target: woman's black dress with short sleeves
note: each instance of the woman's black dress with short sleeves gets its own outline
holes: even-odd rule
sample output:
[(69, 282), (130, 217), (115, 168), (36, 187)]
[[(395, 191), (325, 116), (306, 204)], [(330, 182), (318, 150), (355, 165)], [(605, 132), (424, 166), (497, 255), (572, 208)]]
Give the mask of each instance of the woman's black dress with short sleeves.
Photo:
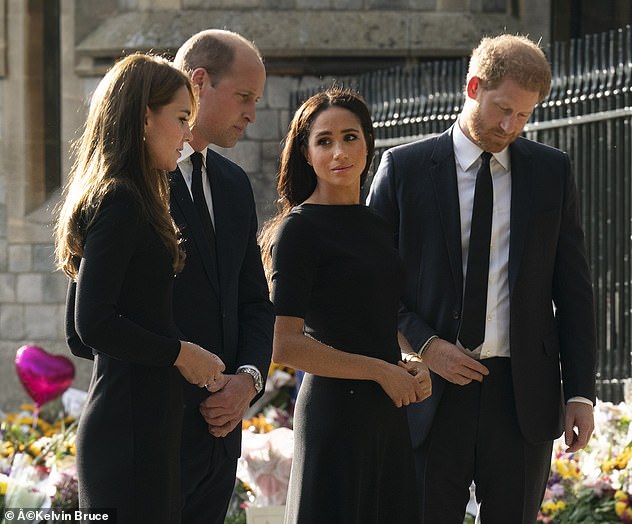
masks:
[(73, 353), (83, 357), (93, 355), (94, 363), (87, 401), (79, 423), (77, 439), (77, 466), (79, 482), (79, 502), (82, 509), (115, 509), (118, 524), (137, 524), (143, 522), (174, 524), (180, 521), (179, 463), (182, 403), (179, 372), (173, 365), (181, 347), (172, 319), (172, 291), (173, 276), (172, 259), (156, 232), (141, 214), (138, 202), (129, 189), (118, 188), (106, 196), (86, 233), (84, 251), (77, 279), (69, 288), (66, 317), (66, 336)]
[[(405, 524), (418, 522), (411, 446), (405, 410), (396, 407), (380, 386), (374, 381), (329, 378), (306, 374), (297, 399), (294, 421), (294, 456), (286, 512), (286, 523)], [(385, 223), (369, 209), (361, 205), (328, 205), (302, 204), (294, 209), (280, 226), (273, 248), (272, 294), (276, 315), (304, 318), (306, 334), (337, 349), (382, 359), (394, 364), (401, 358), (397, 338), (397, 311), (403, 284), (403, 268)]]

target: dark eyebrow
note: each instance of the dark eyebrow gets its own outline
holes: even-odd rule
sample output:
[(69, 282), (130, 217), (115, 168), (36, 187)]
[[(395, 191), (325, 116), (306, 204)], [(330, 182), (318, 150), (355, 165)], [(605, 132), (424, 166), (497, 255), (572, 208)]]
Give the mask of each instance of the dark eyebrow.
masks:
[[(318, 136), (317, 137), (334, 134), (332, 132), (328, 130), (323, 130), (325, 131), (317, 132), (314, 136)], [(341, 129), (341, 133), (344, 134), (348, 133), (353, 132), (359, 133), (360, 131), (358, 129), (354, 128), (350, 128), (342, 130)]]

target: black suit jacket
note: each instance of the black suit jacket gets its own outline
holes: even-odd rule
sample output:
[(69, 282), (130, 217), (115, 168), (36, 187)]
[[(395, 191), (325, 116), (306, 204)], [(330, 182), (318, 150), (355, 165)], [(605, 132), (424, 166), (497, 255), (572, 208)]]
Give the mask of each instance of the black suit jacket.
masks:
[[(532, 443), (556, 439), (563, 430), (563, 400), (576, 396), (595, 399), (595, 336), (593, 294), (578, 209), (578, 194), (571, 172), (568, 156), (564, 152), (520, 137), (510, 147), (512, 188), (511, 193), (510, 237), (508, 269), (510, 301), (510, 351), (516, 406), (522, 434)], [(451, 129), (438, 136), (394, 148), (384, 154), (370, 190), (369, 204), (392, 224), (395, 242), (405, 263), (407, 280), (399, 318), (400, 329), (415, 348), (420, 348), (433, 334), (455, 343), (460, 323), (463, 289), (459, 203)], [(443, 378), (433, 374), (433, 395), (429, 400), (411, 407), (409, 413), (414, 445), (421, 445), (444, 386)]]
[[(225, 364), (227, 373), (234, 373), (240, 365), (249, 364), (257, 367), (265, 379), (271, 358), (274, 317), (256, 238), (257, 230), (257, 219), (252, 189), (246, 173), (237, 165), (209, 148), (206, 155), (206, 164), (211, 183), (216, 235), (216, 258), (212, 256), (189, 191), (179, 170), (170, 174), (171, 194), (171, 213), (183, 236), (186, 257), (184, 270), (176, 276), (174, 290), (174, 314), (176, 324), (185, 338), (217, 354)], [(212, 438), (198, 410), (199, 404), (208, 394), (204, 389), (185, 383), (185, 425), (183, 431), (183, 451), (200, 452)], [(236, 457), (240, 455), (241, 429), (240, 425), (224, 439), (228, 455)]]

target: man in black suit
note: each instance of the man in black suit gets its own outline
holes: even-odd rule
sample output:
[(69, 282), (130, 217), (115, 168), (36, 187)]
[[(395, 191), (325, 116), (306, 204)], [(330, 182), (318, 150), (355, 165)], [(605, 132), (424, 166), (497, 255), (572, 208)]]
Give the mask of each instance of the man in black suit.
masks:
[(171, 173), (171, 213), (182, 234), (186, 256), (184, 270), (176, 277), (174, 292), (174, 313), (177, 326), (187, 338), (216, 353), (226, 365), (226, 382), (220, 391), (212, 394), (183, 382), (185, 406), (181, 453), (183, 510), (182, 522), (188, 524), (223, 523), (234, 485), (237, 461), (241, 450), (241, 421), (251, 402), (261, 392), (270, 362), (274, 318), (256, 239), (257, 220), (252, 189), (246, 174), (239, 166), (207, 147), (210, 143), (227, 149), (234, 146), (249, 124), (255, 121), (255, 105), (263, 94), (266, 74), (260, 54), (254, 45), (238, 34), (221, 30), (207, 30), (194, 35), (182, 45), (175, 57), (175, 65), (187, 73), (198, 90), (198, 111), (191, 130), (193, 138), (183, 149), (176, 172)]
[(385, 152), (369, 194), (369, 204), (390, 222), (408, 273), (400, 315), (400, 328), (433, 372), (433, 395), (429, 400), (409, 409), (425, 524), (462, 524), (471, 482), (475, 481), (480, 521), (484, 524), (534, 524), (550, 469), (552, 441), (563, 432), (570, 452), (585, 447), (593, 429), (595, 338), (593, 295), (578, 209), (578, 195), (567, 154), (519, 136), (537, 103), (550, 92), (550, 66), (538, 46), (525, 37), (503, 35), (483, 39), (472, 55), (467, 76), (464, 107), (456, 123), (443, 134)]

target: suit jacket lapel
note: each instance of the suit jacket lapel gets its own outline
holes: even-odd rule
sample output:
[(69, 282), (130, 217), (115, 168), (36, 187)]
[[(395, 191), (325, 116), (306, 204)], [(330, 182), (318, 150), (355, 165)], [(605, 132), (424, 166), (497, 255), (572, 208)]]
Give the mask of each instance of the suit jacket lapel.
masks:
[(510, 146), (511, 170), (511, 200), (510, 223), (510, 241), (508, 271), (509, 289), (511, 295), (518, 273), (520, 264), (523, 254), (525, 237), (531, 213), (533, 193), (533, 179), (532, 164), (533, 160), (530, 154), (523, 145), (520, 138)]
[(455, 287), (462, 296), (463, 278), (461, 244), (460, 213), (455, 160), (453, 148), (451, 128), (438, 137), (432, 156), (433, 164), (430, 170), (430, 175), (433, 182), (443, 229), (443, 236), (445, 240)]
[(196, 246), (200, 253), (204, 268), (209, 279), (219, 297), (219, 285), (215, 257), (213, 257), (207, 240), (204, 235), (202, 225), (193, 204), (191, 196), (185, 181), (179, 169), (174, 172), (171, 174), (172, 180), (171, 189), (174, 199), (185, 219), (187, 231), (185, 233), (186, 237), (191, 241), (195, 242)]

